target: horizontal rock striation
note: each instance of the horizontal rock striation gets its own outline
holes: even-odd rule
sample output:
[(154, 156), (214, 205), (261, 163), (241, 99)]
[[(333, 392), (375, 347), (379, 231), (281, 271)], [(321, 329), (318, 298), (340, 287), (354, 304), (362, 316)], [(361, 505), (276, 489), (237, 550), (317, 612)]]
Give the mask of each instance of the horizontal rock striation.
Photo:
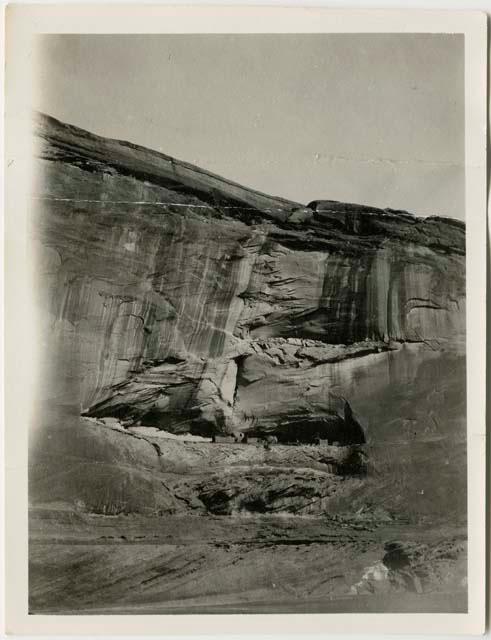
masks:
[(105, 139), (39, 114), (34, 125), (37, 142), (36, 219), (35, 232), (40, 240), (40, 287), (49, 337), (56, 400), (77, 405), (81, 412), (94, 417), (115, 416), (129, 425), (139, 423), (173, 432), (209, 435), (216, 432), (276, 433), (284, 442), (309, 441), (318, 436), (344, 444), (365, 442), (364, 419), (353, 409), (353, 376), (368, 359), (401, 350), (403, 342), (418, 342), (435, 351), (465, 339), (465, 225), (442, 217), (418, 218), (406, 212), (321, 200), (304, 205), (256, 192), (165, 155), (129, 143)]

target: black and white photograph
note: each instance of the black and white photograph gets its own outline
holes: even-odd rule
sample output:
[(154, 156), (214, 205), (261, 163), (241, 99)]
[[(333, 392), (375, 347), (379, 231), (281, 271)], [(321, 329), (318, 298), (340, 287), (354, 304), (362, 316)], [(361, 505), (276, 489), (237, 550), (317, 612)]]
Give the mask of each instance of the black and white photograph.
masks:
[(44, 33), (36, 35), (32, 49), (31, 162), (26, 230), (31, 248), (35, 331), (39, 362), (28, 446), (28, 611), (31, 617), (55, 615), (338, 614), (467, 614), (469, 610), (469, 497), (467, 267), (469, 210), (466, 189), (466, 37), (463, 33), (357, 32), (347, 33)]

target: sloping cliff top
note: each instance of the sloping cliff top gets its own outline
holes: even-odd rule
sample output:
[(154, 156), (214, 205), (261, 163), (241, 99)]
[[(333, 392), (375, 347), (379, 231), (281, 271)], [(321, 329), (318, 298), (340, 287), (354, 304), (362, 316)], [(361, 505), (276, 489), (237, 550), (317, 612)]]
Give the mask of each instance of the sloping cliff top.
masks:
[[(129, 177), (150, 186), (160, 187), (175, 194), (172, 201), (164, 202), (147, 189), (138, 204), (152, 204), (162, 212), (162, 207), (179, 207), (196, 208), (197, 212), (214, 217), (237, 219), (248, 225), (274, 223), (275, 228), (268, 231), (271, 238), (292, 249), (315, 250), (335, 250), (342, 247), (343, 253), (349, 252), (351, 243), (353, 250), (374, 247), (387, 238), (409, 242), (428, 247), (438, 252), (465, 254), (465, 224), (458, 220), (437, 216), (422, 218), (402, 210), (382, 209), (363, 205), (326, 200), (313, 200), (306, 205), (262, 193), (243, 186), (190, 164), (133, 143), (101, 137), (37, 112), (35, 119), (35, 133), (42, 142), (38, 152), (40, 158), (63, 163), (99, 175), (117, 175)], [(61, 196), (70, 198), (65, 188)], [(130, 204), (122, 199), (118, 204)]]

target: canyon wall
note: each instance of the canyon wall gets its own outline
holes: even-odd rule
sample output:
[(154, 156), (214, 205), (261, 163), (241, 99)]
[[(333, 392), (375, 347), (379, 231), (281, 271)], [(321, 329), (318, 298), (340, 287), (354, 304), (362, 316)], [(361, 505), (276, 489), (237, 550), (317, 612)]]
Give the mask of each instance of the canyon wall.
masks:
[[(307, 205), (261, 194), (164, 155), (126, 142), (107, 140), (40, 114), (36, 120), (36, 180), (33, 196), (33, 230), (39, 249), (38, 287), (50, 364), (45, 383), (50, 400), (94, 417), (115, 416), (128, 425), (139, 423), (177, 433), (272, 432), (282, 441), (309, 441), (317, 435), (342, 443), (363, 443), (370, 418), (365, 403), (357, 403), (357, 381), (374, 362), (395, 363), (404, 380), (409, 343), (423, 352), (425, 361), (448, 351), (462, 355), (465, 338), (465, 226), (460, 222), (439, 217), (421, 218), (402, 212), (316, 199)], [(379, 401), (390, 389), (390, 376), (380, 384)], [(464, 384), (460, 368), (456, 377)]]
[(466, 508), (465, 225), (439, 216), (422, 219), (405, 212), (316, 199), (304, 204), (262, 194), (172, 158), (129, 143), (102, 138), (39, 114), (35, 121), (35, 177), (32, 194), (31, 246), (35, 252), (40, 358), (39, 399), (29, 440), (29, 605), (31, 613), (98, 613), (241, 612), (465, 611), (467, 604)]

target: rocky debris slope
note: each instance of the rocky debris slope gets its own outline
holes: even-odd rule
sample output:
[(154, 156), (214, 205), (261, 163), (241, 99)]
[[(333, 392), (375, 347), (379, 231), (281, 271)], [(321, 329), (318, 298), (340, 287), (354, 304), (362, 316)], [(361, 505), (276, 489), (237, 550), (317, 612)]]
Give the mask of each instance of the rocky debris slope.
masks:
[(114, 416), (129, 424), (155, 425), (173, 433), (270, 432), (285, 440), (310, 441), (315, 435), (346, 444), (364, 442), (365, 417), (353, 409), (352, 372), (366, 365), (353, 365), (415, 341), (435, 350), (463, 341), (465, 330), (465, 229), (461, 223), (437, 217), (421, 219), (404, 212), (317, 200), (306, 206), (256, 192), (169, 157), (129, 143), (107, 140), (41, 115), (36, 119), (37, 165), (35, 232), (40, 242), (40, 288), (45, 320), (50, 338), (46, 348), (53, 363), (46, 394), (91, 416)]
[(118, 423), (105, 424), (95, 420), (73, 418), (72, 422), (49, 432), (49, 438), (43, 439), (37, 447), (33, 445), (29, 475), (30, 497), (33, 504), (50, 504), (89, 513), (111, 515), (136, 513), (151, 516), (192, 514), (199, 515), (232, 515), (242, 513), (259, 514), (263, 513), (326, 514), (345, 509), (345, 505), (336, 506), (331, 498), (346, 496), (362, 483), (366, 470), (366, 454), (358, 447), (322, 447), (306, 445), (293, 446), (279, 445), (272, 447), (188, 442), (141, 434), (141, 430), (127, 431)]

